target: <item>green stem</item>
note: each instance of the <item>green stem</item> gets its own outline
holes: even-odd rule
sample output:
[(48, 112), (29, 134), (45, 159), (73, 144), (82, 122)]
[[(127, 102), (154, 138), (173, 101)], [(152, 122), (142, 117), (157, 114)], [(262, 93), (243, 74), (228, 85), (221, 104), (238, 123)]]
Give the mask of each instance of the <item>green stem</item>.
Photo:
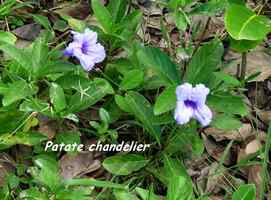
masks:
[(240, 78), (242, 82), (245, 78), (247, 65), (247, 52), (243, 52), (245, 53), (242, 53), (241, 68), (241, 73)]

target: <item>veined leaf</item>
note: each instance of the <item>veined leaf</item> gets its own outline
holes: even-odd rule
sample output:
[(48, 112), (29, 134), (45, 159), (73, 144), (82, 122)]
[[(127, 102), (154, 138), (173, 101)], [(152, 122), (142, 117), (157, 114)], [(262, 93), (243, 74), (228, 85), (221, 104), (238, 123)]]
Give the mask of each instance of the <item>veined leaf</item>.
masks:
[(143, 123), (143, 127), (156, 139), (159, 144), (160, 144), (160, 142), (161, 130), (159, 126), (155, 126), (153, 123), (155, 117), (153, 113), (153, 110), (150, 104), (145, 98), (145, 97), (136, 92), (131, 92), (133, 91), (126, 93), (125, 100), (128, 106), (129, 104), (129, 109), (134, 116), (140, 121)]
[(143, 65), (147, 68), (151, 68), (152, 69), (158, 73), (161, 79), (165, 80), (168, 84), (169, 85), (175, 85), (180, 83), (180, 77), (181, 75), (176, 64), (170, 60), (169, 56), (160, 50), (160, 49), (152, 47), (143, 47), (143, 48), (139, 50), (137, 54), (138, 58)]
[(266, 36), (267, 34), (271, 32), (271, 20), (264, 16), (256, 15), (253, 11), (246, 7), (241, 5), (233, 4), (228, 8), (228, 9), (225, 15), (225, 25), (227, 30), (231, 36), (232, 37), (237, 40), (263, 40)]

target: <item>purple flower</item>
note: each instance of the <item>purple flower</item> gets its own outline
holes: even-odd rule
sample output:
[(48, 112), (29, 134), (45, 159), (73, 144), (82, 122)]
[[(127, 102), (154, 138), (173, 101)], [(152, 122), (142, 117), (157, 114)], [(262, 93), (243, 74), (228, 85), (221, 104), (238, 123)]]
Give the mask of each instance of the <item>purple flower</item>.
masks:
[(177, 123), (182, 125), (187, 123), (189, 122), (191, 118), (195, 118), (198, 122), (199, 121), (202, 126), (208, 126), (211, 121), (212, 117), (212, 113), (208, 106), (205, 104), (207, 95), (209, 94), (209, 89), (202, 84), (199, 84), (194, 87), (192, 87), (192, 85), (188, 83), (185, 83), (177, 87), (176, 91), (177, 99), (177, 103), (175, 111), (174, 117), (177, 122)]
[(99, 43), (97, 43), (97, 33), (90, 30), (89, 28), (85, 29), (84, 33), (81, 33), (72, 31), (73, 36), (73, 40), (64, 51), (64, 55), (67, 56), (73, 56), (77, 58), (80, 62), (80, 63), (86, 71), (88, 71), (92, 70), (95, 64), (101, 62), (105, 59), (105, 55), (106, 56), (104, 47)]

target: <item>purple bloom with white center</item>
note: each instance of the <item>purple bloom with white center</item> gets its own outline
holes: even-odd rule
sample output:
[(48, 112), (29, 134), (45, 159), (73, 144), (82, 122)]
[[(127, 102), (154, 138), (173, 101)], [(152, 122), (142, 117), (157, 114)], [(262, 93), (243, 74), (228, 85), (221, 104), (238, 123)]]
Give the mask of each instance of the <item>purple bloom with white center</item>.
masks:
[(77, 58), (80, 62), (80, 63), (85, 70), (88, 71), (92, 70), (95, 64), (101, 62), (105, 59), (105, 55), (106, 56), (104, 47), (99, 43), (97, 43), (97, 33), (87, 28), (83, 33), (81, 33), (73, 31), (71, 32), (73, 35), (73, 42), (69, 43), (68, 47), (64, 50), (64, 55), (67, 56), (73, 56)]
[(193, 118), (200, 122), (201, 126), (208, 126), (212, 119), (212, 113), (209, 107), (205, 104), (207, 95), (209, 94), (209, 89), (202, 84), (199, 84), (194, 87), (190, 84), (189, 83), (185, 83), (177, 87), (176, 91), (177, 99), (177, 103), (175, 111), (174, 117), (178, 124), (182, 125), (185, 124), (189, 122), (191, 118)]

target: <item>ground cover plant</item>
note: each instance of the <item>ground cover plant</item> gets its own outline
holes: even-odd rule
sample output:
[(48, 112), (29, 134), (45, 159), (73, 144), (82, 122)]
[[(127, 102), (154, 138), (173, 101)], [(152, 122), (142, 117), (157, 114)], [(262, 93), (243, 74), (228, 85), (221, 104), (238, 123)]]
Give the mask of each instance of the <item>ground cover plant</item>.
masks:
[(271, 138), (271, 97), (271, 50), (270, 46), (271, 20), (271, 3), (265, 0), (122, 0), (40, 1), (1, 0), (0, 8), (0, 199), (51, 200), (175, 200), (270, 199), (270, 165), (269, 154)]

